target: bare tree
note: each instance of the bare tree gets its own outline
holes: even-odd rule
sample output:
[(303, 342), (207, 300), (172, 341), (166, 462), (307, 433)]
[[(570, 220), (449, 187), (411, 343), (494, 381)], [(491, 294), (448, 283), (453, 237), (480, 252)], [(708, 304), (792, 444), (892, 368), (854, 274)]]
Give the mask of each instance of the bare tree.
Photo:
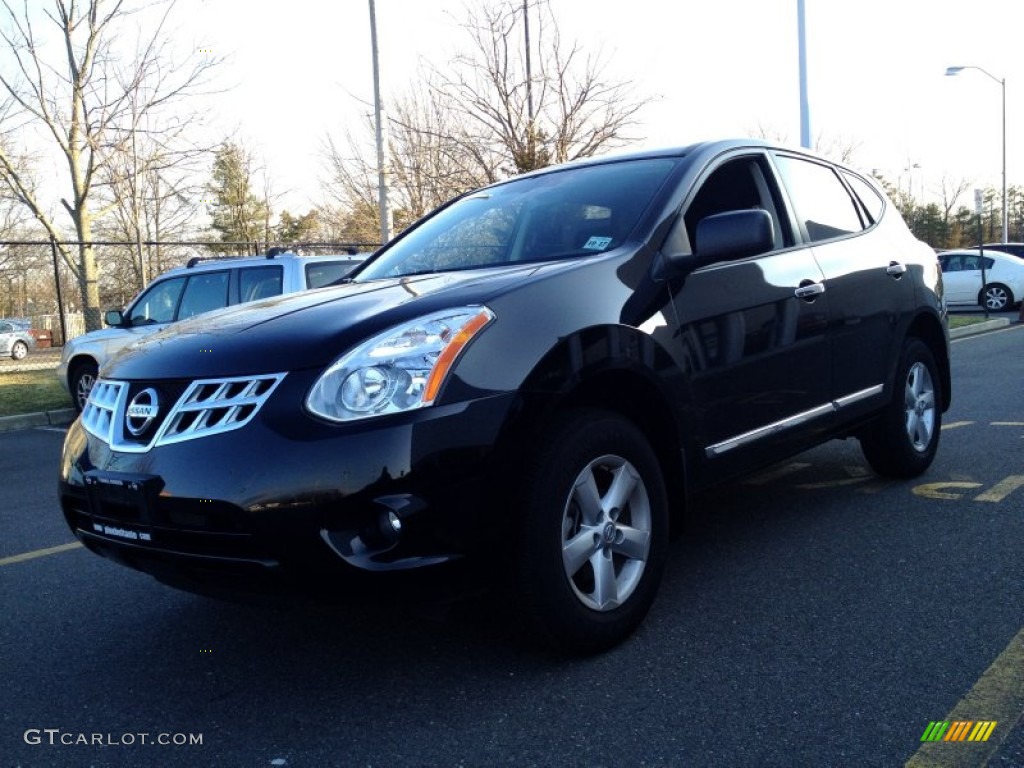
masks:
[(631, 82), (608, 80), (605, 60), (601, 52), (588, 53), (576, 42), (565, 44), (548, 0), (500, 0), (471, 9), (465, 26), (470, 38), (470, 50), (456, 55), (443, 69), (435, 66), (431, 85), (441, 105), (459, 117), (465, 132), (452, 138), (468, 153), (484, 151), (483, 171), (494, 174), (488, 158), (499, 155), (504, 173), (518, 173), (561, 162), (592, 156), (628, 143), (625, 133), (637, 124), (636, 116), (643, 104)]
[[(197, 54), (182, 61), (171, 58), (166, 28), (174, 1), (131, 7), (123, 0), (53, 0), (42, 10), (26, 1), (0, 0), (5, 23), (0, 33), (6, 52), (0, 72), (0, 93), (7, 101), (6, 117), (21, 128), (32, 127), (50, 139), (64, 161), (68, 194), (59, 200), (73, 224), (77, 251), (72, 246), (26, 169), (0, 145), (0, 182), (16, 195), (59, 246), (60, 252), (79, 284), (88, 330), (100, 327), (98, 272), (92, 240), (95, 223), (105, 212), (100, 191), (105, 170), (144, 117), (155, 114), (199, 88), (215, 59)], [(146, 33), (129, 26), (127, 22), (144, 10), (153, 21)], [(123, 40), (135, 37), (140, 41), (131, 57), (117, 55)]]
[[(442, 203), (468, 190), (496, 180), (500, 160), (496, 157), (485, 158), (486, 149), (452, 138), (460, 135), (461, 129), (454, 115), (440, 104), (430, 91), (415, 91), (398, 101), (392, 109), (389, 131), (390, 193), (396, 229), (400, 230)], [(375, 242), (379, 228), (376, 223), (377, 174), (376, 159), (367, 141), (360, 142), (348, 131), (345, 138), (345, 151), (331, 138), (326, 139), (323, 154), (331, 177), (326, 187), (328, 199), (321, 208), (326, 220), (335, 222), (336, 235), (354, 242)], [(373, 125), (368, 117), (362, 128), (363, 136), (373, 136)]]
[[(487, 0), (470, 11), (464, 25), (469, 39), (468, 51), (458, 55), (442, 69), (434, 66), (424, 88), (396, 99), (390, 111), (388, 156), (395, 227), (399, 230), (442, 203), (467, 190), (552, 163), (591, 156), (627, 143), (626, 131), (636, 124), (635, 117), (643, 103), (630, 82), (609, 81), (601, 54), (586, 54), (578, 44), (564, 44), (547, 0)], [(377, 168), (371, 140), (374, 126), (368, 117), (359, 136), (348, 132), (341, 146), (328, 137), (323, 154), (330, 172), (325, 203), (319, 208), (320, 218), (335, 238), (373, 242), (377, 230)], [(532, 38), (525, 34), (528, 17)]]

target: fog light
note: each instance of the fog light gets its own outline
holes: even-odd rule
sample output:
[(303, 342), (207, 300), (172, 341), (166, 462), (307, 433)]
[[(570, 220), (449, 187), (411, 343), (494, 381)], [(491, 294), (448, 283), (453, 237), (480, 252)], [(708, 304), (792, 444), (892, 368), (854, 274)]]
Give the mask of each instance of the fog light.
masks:
[(386, 509), (380, 512), (377, 519), (377, 526), (378, 534), (386, 545), (393, 545), (398, 540), (402, 530), (402, 523), (400, 518), (394, 510)]
[(387, 513), (387, 517), (388, 523), (396, 535), (400, 534), (402, 529), (402, 524), (400, 519), (394, 511), (389, 510)]

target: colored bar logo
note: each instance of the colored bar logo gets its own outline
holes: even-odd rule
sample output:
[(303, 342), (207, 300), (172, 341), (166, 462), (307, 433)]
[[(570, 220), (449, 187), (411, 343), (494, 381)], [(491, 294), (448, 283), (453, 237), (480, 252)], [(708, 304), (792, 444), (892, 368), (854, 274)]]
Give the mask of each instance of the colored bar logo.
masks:
[(921, 737), (920, 741), (925, 742), (952, 741), (961, 742), (966, 741), (977, 742), (988, 741), (998, 721), (931, 721)]

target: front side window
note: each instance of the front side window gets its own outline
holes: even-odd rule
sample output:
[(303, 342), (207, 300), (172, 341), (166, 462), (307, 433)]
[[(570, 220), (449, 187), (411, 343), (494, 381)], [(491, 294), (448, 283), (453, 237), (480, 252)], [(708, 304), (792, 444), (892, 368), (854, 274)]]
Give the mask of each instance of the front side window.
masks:
[(196, 274), (190, 276), (181, 301), (181, 305), (176, 319), (180, 320), (227, 306), (228, 302), (228, 289), (229, 275), (227, 271)]
[(803, 226), (810, 241), (817, 242), (856, 233), (864, 228), (855, 203), (835, 172), (829, 166), (789, 156), (778, 156), (776, 160), (797, 216)]
[(161, 281), (151, 286), (139, 299), (133, 306), (130, 313), (129, 324), (135, 326), (171, 322), (174, 318), (176, 308), (186, 281), (185, 277), (179, 277)]
[(465, 196), (412, 230), (359, 273), (357, 281), (442, 271), (471, 269), (518, 262), (536, 262), (579, 257), (614, 249), (627, 238), (678, 162), (673, 159), (645, 159), (566, 169), (542, 175), (518, 179)]
[[(779, 211), (778, 187), (766, 172), (757, 156), (748, 156), (730, 160), (715, 169), (701, 184), (700, 188), (688, 206), (682, 222), (691, 248), (700, 249), (696, 234), (699, 222), (709, 216), (732, 211), (758, 209), (766, 210), (772, 217), (775, 249), (793, 245), (791, 233)], [(684, 246), (675, 249), (683, 250)]]

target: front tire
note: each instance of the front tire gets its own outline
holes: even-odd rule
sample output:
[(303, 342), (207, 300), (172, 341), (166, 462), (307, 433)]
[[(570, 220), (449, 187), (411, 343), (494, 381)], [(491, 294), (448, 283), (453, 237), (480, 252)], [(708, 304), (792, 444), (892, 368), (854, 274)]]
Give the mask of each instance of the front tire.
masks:
[(26, 343), (22, 341), (16, 341), (13, 345), (11, 351), (11, 355), (14, 360), (22, 360), (28, 355), (28, 347)]
[(541, 448), (528, 465), (521, 501), (520, 536), (514, 566), (519, 603), (529, 624), (554, 648), (574, 654), (589, 654), (609, 648), (625, 639), (643, 620), (655, 598), (667, 553), (668, 514), (665, 488), (658, 460), (642, 432), (630, 421), (612, 412), (581, 408), (562, 415), (544, 436)]
[(905, 341), (901, 355), (891, 402), (877, 420), (861, 436), (860, 441), (864, 455), (871, 467), (880, 475), (901, 478), (910, 478), (921, 474), (930, 466), (937, 450), (941, 431), (942, 407), (941, 381), (931, 350), (918, 338), (910, 338)]
[(72, 371), (70, 378), (70, 386), (73, 404), (77, 412), (81, 413), (86, 405), (91, 390), (95, 383), (98, 373), (96, 364), (91, 362), (81, 362), (76, 365)]

